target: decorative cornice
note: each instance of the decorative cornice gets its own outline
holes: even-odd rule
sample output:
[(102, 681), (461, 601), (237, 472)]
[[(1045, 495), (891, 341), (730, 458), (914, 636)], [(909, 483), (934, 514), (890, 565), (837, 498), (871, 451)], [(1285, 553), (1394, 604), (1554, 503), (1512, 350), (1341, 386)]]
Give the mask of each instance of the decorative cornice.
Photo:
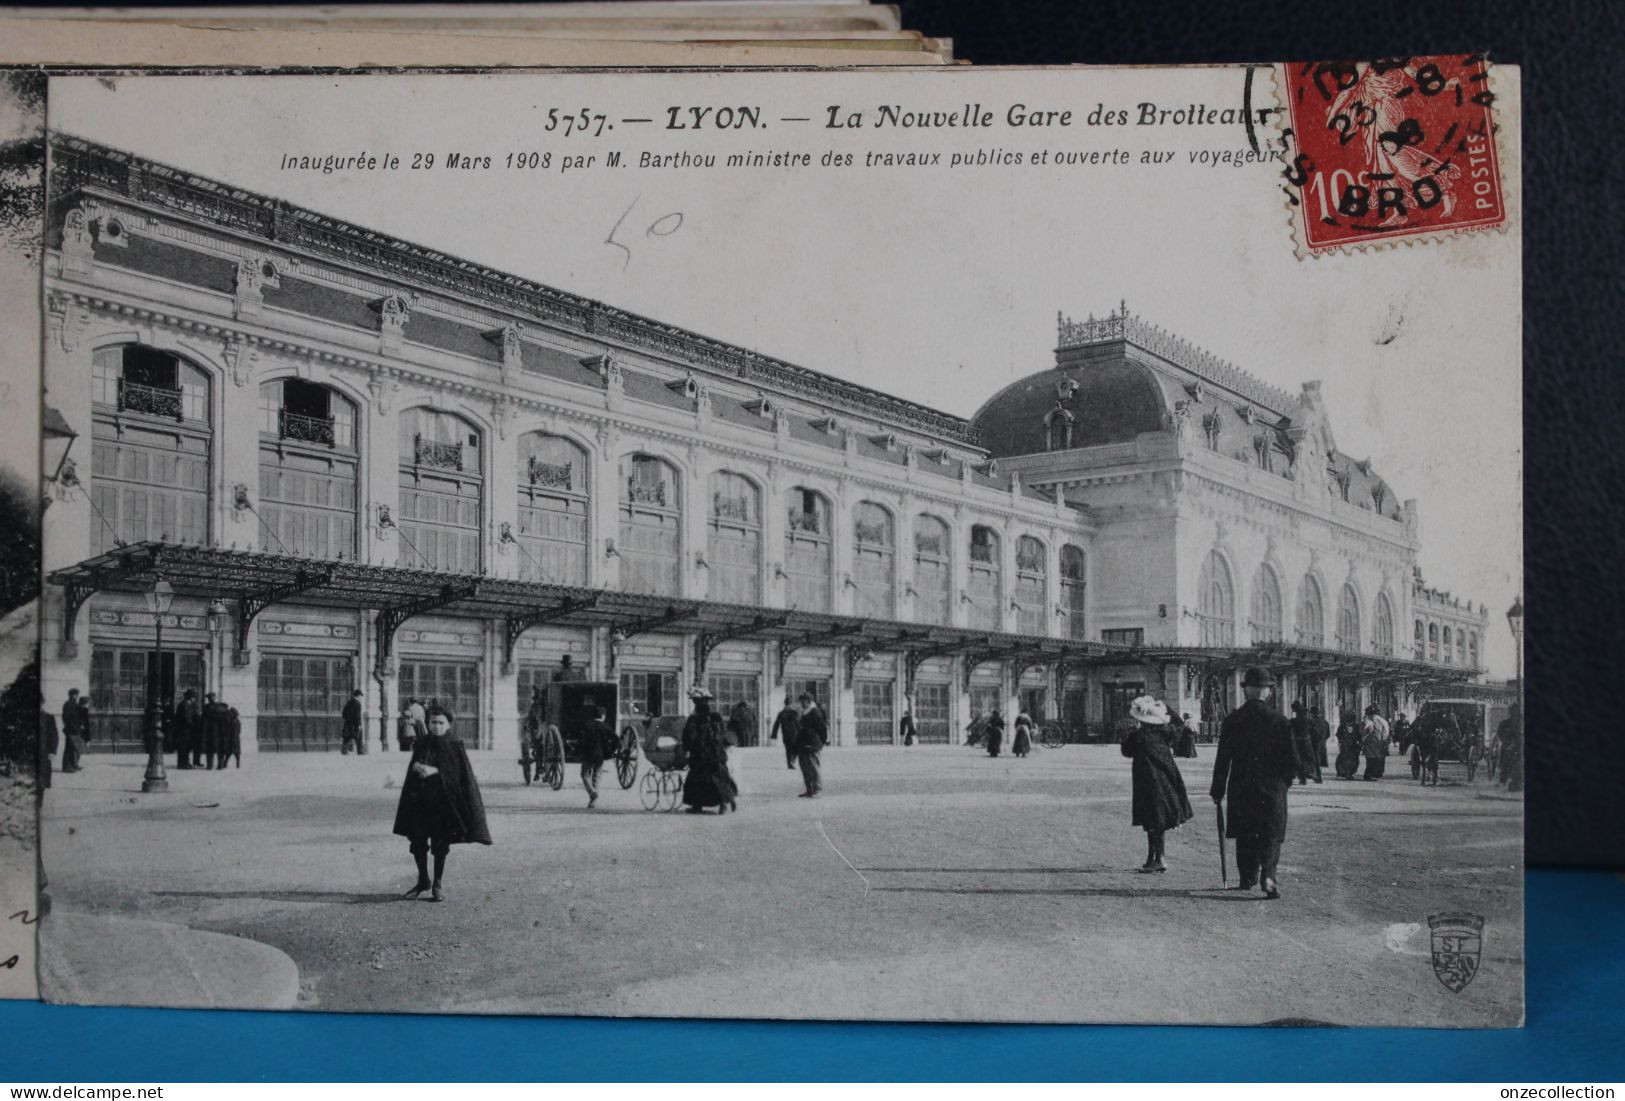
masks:
[(1296, 405), (1295, 399), (1285, 390), (1263, 382), (1240, 368), (1128, 312), (1124, 302), (1117, 311), (1097, 319), (1091, 314), (1085, 321), (1076, 322), (1058, 313), (1058, 350), (1118, 342), (1130, 343), (1246, 400), (1265, 407), (1280, 416), (1290, 416)]
[(873, 417), (876, 413), (921, 432), (980, 447), (979, 433), (968, 421), (924, 406), (444, 253), (370, 231), (300, 207), (74, 137), (59, 134), (52, 139), (52, 194), (63, 197), (86, 189), (135, 202), (336, 261), (476, 300), (521, 320), (538, 320), (581, 335), (619, 340), (633, 348), (666, 356), (751, 385), (776, 389)]

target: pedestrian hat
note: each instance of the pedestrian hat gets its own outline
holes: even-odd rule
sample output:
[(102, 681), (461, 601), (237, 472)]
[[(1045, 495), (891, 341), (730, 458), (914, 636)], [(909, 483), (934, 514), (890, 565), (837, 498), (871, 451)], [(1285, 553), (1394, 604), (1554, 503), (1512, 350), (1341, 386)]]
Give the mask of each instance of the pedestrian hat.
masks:
[(1300, 700), (1295, 700), (1291, 705), (1291, 709), (1295, 712), (1302, 712), (1306, 710), (1306, 705)]
[(1251, 667), (1245, 671), (1242, 682), (1242, 687), (1272, 687), (1277, 683), (1274, 677), (1268, 670), (1261, 667)]
[(701, 685), (696, 685), (690, 688), (688, 695), (691, 700), (713, 699), (714, 697), (710, 691)]
[(1129, 717), (1143, 724), (1158, 726), (1165, 725), (1170, 721), (1165, 704), (1148, 695), (1135, 698), (1130, 705)]

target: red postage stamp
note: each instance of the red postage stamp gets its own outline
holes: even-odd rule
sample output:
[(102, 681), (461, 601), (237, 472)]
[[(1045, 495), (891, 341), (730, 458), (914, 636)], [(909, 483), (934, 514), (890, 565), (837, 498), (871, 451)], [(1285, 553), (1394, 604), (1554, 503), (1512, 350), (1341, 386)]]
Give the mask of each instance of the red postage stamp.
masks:
[(1312, 62), (1282, 66), (1288, 112), (1286, 190), (1300, 224), (1303, 245), (1312, 252), (1409, 237), (1492, 227), (1505, 223), (1506, 211), (1496, 153), (1494, 97), (1485, 56), (1474, 54), (1348, 62)]

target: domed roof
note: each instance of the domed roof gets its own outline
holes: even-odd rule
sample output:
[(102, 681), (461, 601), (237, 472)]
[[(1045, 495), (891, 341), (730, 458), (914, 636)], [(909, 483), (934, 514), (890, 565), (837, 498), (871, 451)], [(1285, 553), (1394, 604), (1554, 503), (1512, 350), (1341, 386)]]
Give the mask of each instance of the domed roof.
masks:
[(1051, 415), (1072, 418), (1071, 446), (1075, 448), (1133, 441), (1139, 434), (1160, 430), (1167, 407), (1160, 387), (1147, 367), (1119, 355), (1099, 358), (1034, 374), (1006, 387), (983, 405), (971, 419), (994, 458), (1048, 451), (1048, 419)]

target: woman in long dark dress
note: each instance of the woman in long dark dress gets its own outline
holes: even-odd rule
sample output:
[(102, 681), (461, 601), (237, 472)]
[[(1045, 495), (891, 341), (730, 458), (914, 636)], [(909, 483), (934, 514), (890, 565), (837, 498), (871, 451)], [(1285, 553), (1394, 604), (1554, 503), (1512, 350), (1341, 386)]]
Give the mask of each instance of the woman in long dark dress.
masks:
[(1338, 778), (1347, 780), (1354, 779), (1359, 768), (1361, 756), (1362, 736), (1357, 724), (1352, 710), (1343, 710), (1340, 717), (1340, 724), (1335, 734), (1338, 744), (1338, 752), (1335, 763)]
[[(412, 900), (428, 889), (434, 902), (441, 902), (444, 870), (450, 845), (466, 843), (492, 844), (480, 792), (463, 743), (451, 735), (452, 717), (440, 706), (431, 706), (427, 713), (427, 734), (416, 739), (399, 801), (393, 832), (408, 838), (418, 874), (417, 884), (403, 896)], [(429, 875), (428, 856), (432, 851), (434, 858), (432, 882)]]
[(1030, 753), (1033, 736), (1034, 725), (1031, 717), (1023, 710), (1018, 715), (1015, 723), (1012, 744), (1012, 754), (1019, 758), (1024, 758)]
[(683, 800), (690, 813), (702, 813), (706, 808), (716, 806), (720, 815), (737, 808), (737, 792), (727, 766), (727, 744), (720, 716), (711, 710), (712, 695), (706, 690), (697, 686), (689, 694), (695, 708), (684, 725), (682, 744), (689, 763), (684, 785)]
[(1149, 873), (1165, 873), (1164, 850), (1165, 833), (1191, 819), (1194, 815), (1167, 735), (1168, 713), (1165, 705), (1149, 696), (1135, 698), (1130, 705), (1130, 717), (1139, 724), (1122, 742), (1121, 753), (1132, 760), (1132, 824), (1146, 830), (1148, 846), (1146, 861), (1139, 871)]
[(1002, 746), (1006, 726), (1005, 720), (996, 706), (988, 717), (985, 728), (985, 736), (987, 752), (990, 757), (998, 757)]

